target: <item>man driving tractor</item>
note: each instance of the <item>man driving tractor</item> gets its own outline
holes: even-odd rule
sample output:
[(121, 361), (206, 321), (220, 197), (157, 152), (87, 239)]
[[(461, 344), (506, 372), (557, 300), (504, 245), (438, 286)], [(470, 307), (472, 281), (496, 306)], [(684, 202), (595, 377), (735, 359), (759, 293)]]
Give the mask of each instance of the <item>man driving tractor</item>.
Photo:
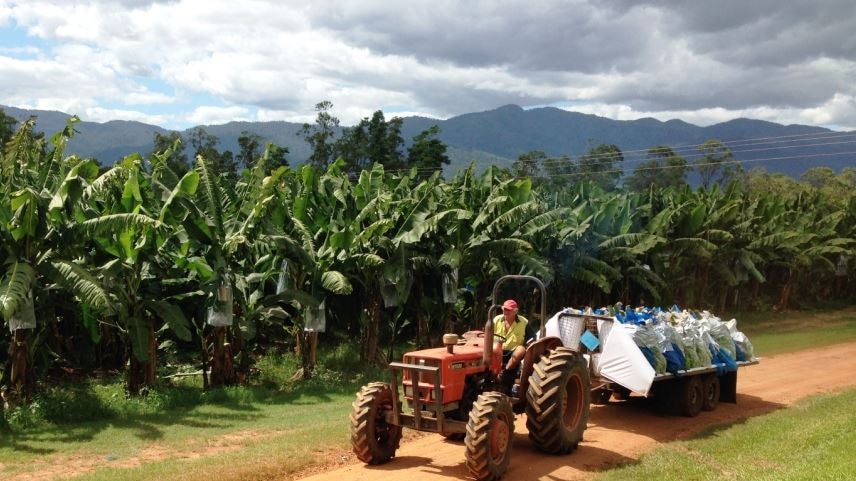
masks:
[(528, 321), (524, 316), (518, 314), (518, 306), (516, 301), (512, 299), (507, 299), (502, 306), (503, 313), (493, 318), (494, 333), (503, 340), (503, 360), (506, 364), (502, 377), (502, 382), (508, 385), (512, 384), (516, 376), (520, 361), (524, 358), (526, 351), (526, 343), (534, 336), (529, 328)]

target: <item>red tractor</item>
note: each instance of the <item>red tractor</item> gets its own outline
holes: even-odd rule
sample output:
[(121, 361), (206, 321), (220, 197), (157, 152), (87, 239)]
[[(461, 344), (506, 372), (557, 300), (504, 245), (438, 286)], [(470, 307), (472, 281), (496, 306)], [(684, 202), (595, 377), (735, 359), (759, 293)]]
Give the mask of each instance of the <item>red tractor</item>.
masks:
[[(438, 433), (448, 437), (464, 436), (466, 463), (471, 475), (478, 480), (497, 480), (504, 474), (509, 464), (515, 414), (526, 413), (529, 438), (539, 450), (552, 454), (566, 454), (577, 448), (586, 427), (590, 406), (590, 377), (586, 361), (575, 346), (563, 346), (560, 337), (546, 337), (546, 290), (543, 283), (535, 277), (514, 275), (501, 278), (495, 283), (485, 331), (469, 331), (461, 339), (455, 334), (443, 335), (443, 347), (405, 353), (403, 361), (390, 363), (390, 383), (374, 382), (361, 388), (353, 404), (349, 428), (352, 447), (358, 458), (368, 464), (386, 463), (395, 456), (404, 427)], [(503, 372), (502, 343), (496, 340), (492, 319), (500, 306), (496, 304), (500, 285), (509, 280), (534, 282), (540, 290), (541, 312), (540, 337), (529, 344), (518, 374), (511, 376)], [(513, 378), (513, 383), (502, 382)]]

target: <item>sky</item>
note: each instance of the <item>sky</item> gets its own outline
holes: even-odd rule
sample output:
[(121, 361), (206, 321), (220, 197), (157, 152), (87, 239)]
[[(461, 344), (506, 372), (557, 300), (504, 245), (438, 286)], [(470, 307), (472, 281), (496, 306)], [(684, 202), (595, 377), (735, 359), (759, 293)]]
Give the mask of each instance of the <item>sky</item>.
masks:
[(552, 0), (262, 1), (174, 0), (0, 1), (0, 105), (66, 112), (88, 121), (135, 120), (175, 129), (240, 120), (312, 122), (316, 103), (329, 99), (343, 125), (352, 125), (380, 108), (388, 116), (421, 115), (440, 119), (515, 103), (525, 108), (550, 106), (622, 120), (650, 117), (708, 125), (740, 117), (823, 126), (838, 130), (856, 130), (856, 3), (852, 0), (729, 0), (707, 1)]

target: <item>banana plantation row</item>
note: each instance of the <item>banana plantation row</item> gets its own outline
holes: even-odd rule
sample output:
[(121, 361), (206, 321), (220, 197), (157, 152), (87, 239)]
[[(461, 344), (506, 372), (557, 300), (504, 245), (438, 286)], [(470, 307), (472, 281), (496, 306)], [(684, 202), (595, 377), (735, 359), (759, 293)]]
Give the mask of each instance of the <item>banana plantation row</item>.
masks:
[[(48, 143), (34, 134), (31, 120), (7, 143), (0, 167), (0, 260), (3, 266), (0, 305), (7, 328), (1, 337), (4, 393), (25, 395), (52, 370), (128, 369), (128, 390), (133, 393), (154, 382), (158, 357), (168, 348), (203, 366), (206, 387), (245, 380), (254, 356), (272, 349), (297, 349), (307, 376), (312, 370), (311, 327), (326, 318), (325, 342), (359, 341), (361, 361), (382, 362), (393, 343), (433, 344), (441, 333), (484, 324), (490, 287), (500, 275), (523, 272), (548, 281), (550, 311), (566, 306), (655, 303), (724, 309), (779, 307), (851, 296), (856, 289), (856, 194), (856, 172), (848, 170), (829, 181), (837, 184), (820, 188), (768, 175), (705, 189), (653, 187), (644, 192), (604, 191), (589, 182), (538, 184), (495, 167), (478, 174), (473, 166), (447, 181), (438, 174), (388, 173), (378, 164), (354, 177), (335, 161), (324, 172), (313, 166), (273, 168), (266, 155), (235, 182), (217, 174), (203, 156), (197, 158), (193, 169), (179, 177), (169, 166), (170, 150), (144, 158), (134, 154), (104, 170), (93, 160), (64, 156), (64, 147), (73, 132), (72, 123)], [(526, 296), (516, 292), (527, 312)]]

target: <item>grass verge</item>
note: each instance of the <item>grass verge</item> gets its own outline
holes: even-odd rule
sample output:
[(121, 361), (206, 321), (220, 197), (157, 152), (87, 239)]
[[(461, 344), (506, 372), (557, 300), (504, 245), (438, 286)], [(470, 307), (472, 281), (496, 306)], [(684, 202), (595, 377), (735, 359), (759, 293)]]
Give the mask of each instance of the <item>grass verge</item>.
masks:
[(808, 348), (819, 347), (856, 340), (856, 306), (843, 309), (823, 311), (792, 311), (784, 313), (755, 313), (729, 316), (738, 319), (738, 328), (744, 331), (751, 340), (757, 356), (769, 356)]
[(807, 399), (790, 408), (723, 427), (713, 429), (699, 435), (697, 439), (669, 443), (642, 457), (637, 463), (610, 470), (597, 477), (597, 481), (650, 480), (664, 481), (729, 480), (741, 481), (838, 480), (851, 479), (856, 470), (856, 458), (851, 451), (856, 444), (856, 411), (852, 410), (856, 402), (856, 389), (839, 394), (819, 396)]
[(292, 356), (268, 356), (257, 363), (259, 374), (250, 386), (239, 386), (202, 392), (199, 377), (181, 378), (153, 389), (145, 397), (125, 398), (122, 378), (96, 379), (73, 383), (64, 383), (44, 388), (31, 404), (13, 409), (5, 413), (11, 429), (0, 433), (0, 478), (9, 479), (56, 479), (61, 478), (127, 480), (150, 479), (195, 480), (215, 478), (221, 480), (269, 479), (275, 475), (286, 476), (324, 461), (327, 454), (346, 451), (346, 417), (358, 386), (381, 377), (386, 371), (360, 368), (351, 360), (356, 358), (355, 346), (344, 346), (319, 354), (324, 367), (317, 368), (312, 379), (296, 383), (288, 381), (298, 366)]

